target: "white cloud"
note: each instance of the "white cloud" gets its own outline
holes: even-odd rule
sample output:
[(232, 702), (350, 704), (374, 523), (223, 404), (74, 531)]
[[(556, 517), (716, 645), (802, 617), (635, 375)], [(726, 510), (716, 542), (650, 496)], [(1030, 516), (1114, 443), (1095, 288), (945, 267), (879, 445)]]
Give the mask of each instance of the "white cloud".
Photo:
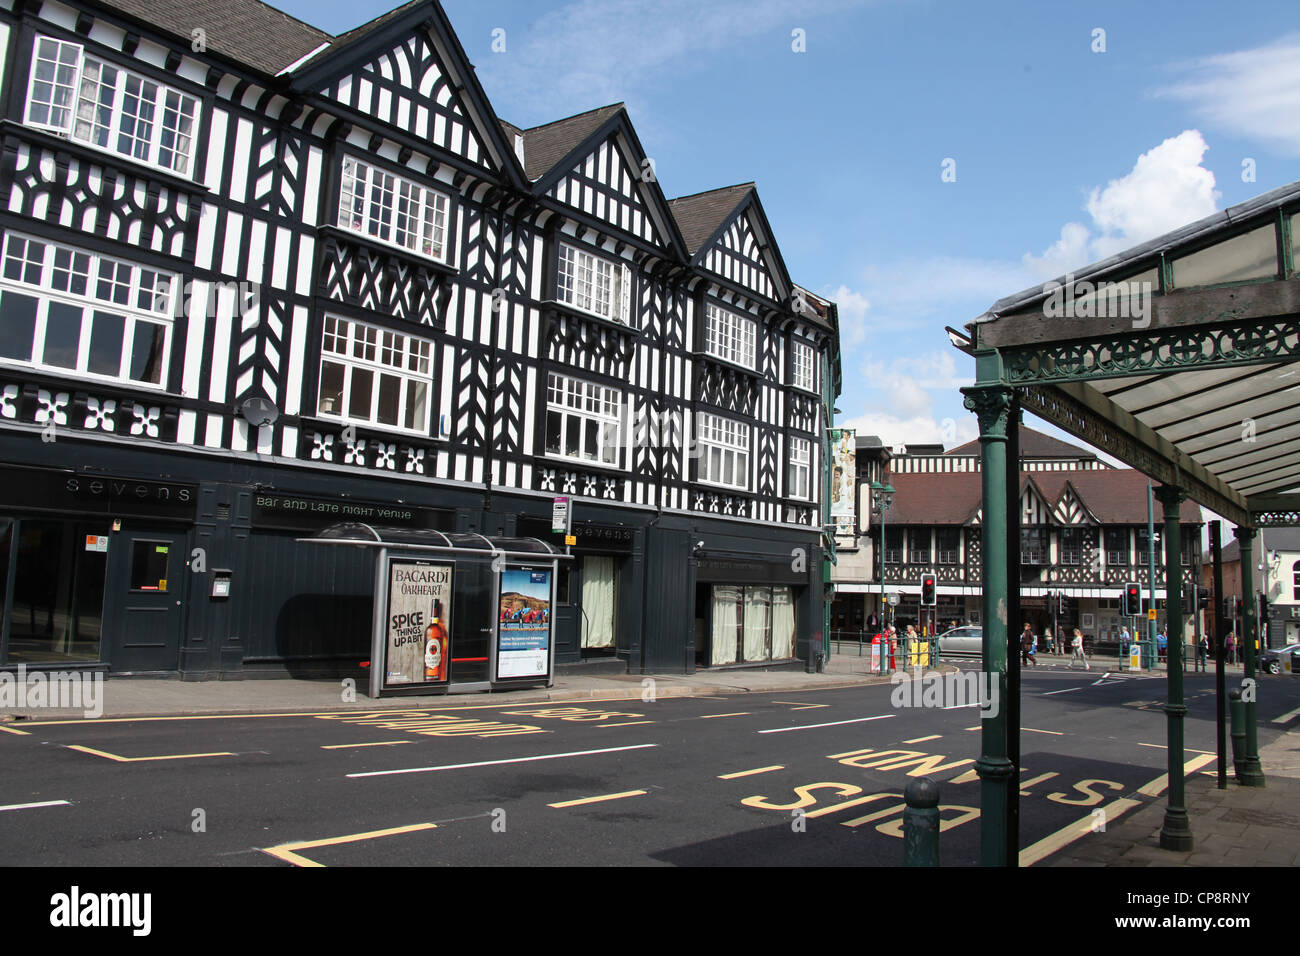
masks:
[(853, 429), (858, 435), (878, 435), (887, 447), (896, 448), (906, 444), (942, 444), (949, 449), (978, 437), (978, 426), (974, 416), (968, 415), (957, 419), (949, 418), (938, 419), (928, 415), (904, 417), (884, 412), (868, 412), (837, 422), (837, 427)]
[(1210, 125), (1274, 146), (1287, 156), (1300, 156), (1300, 33), (1292, 33), (1261, 47), (1203, 58), (1184, 68), (1188, 75), (1183, 81), (1157, 91), (1157, 95), (1184, 100)]
[(842, 284), (831, 292), (820, 293), (838, 306), (840, 336), (842, 347), (847, 349), (863, 343), (865, 339), (867, 314), (871, 306), (868, 298)]
[(1050, 279), (1115, 254), (1214, 213), (1221, 194), (1215, 188), (1214, 173), (1200, 165), (1208, 146), (1200, 132), (1193, 129), (1169, 138), (1140, 156), (1128, 174), (1091, 190), (1084, 208), (1091, 218), (1092, 226), (1070, 221), (1062, 227), (1060, 238), (1040, 256), (1026, 254), (1021, 261), (1041, 279)]

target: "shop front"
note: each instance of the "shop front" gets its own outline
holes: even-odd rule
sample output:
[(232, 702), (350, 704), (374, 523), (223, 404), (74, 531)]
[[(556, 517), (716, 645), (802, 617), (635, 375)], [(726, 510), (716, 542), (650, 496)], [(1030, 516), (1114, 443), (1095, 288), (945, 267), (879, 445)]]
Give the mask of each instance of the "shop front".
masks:
[(697, 667), (790, 664), (796, 663), (796, 603), (806, 590), (807, 576), (791, 569), (790, 562), (769, 561), (705, 554), (697, 561), (694, 624), (695, 662)]

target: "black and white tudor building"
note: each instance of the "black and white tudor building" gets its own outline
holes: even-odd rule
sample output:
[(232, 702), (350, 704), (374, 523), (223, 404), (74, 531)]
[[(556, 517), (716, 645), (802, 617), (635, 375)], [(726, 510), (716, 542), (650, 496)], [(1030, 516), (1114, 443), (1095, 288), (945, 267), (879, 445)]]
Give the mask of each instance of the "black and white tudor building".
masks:
[[(624, 109), (615, 105), (524, 131), (497, 119), (438, 3), (416, 0), (336, 38), (252, 0), (0, 0), (3, 95), (0, 231), (0, 666), (83, 666), (194, 677), (348, 673), (368, 656), (374, 582), (372, 554), (301, 541), (335, 522), (550, 539), (551, 498), (574, 498), (575, 559), (559, 582), (556, 659), (644, 672), (743, 664), (811, 667), (822, 629), (822, 441), (839, 380), (836, 307), (792, 284), (752, 183), (667, 201)], [(488, 620), (463, 613), (453, 618), (452, 683), (482, 681)]]

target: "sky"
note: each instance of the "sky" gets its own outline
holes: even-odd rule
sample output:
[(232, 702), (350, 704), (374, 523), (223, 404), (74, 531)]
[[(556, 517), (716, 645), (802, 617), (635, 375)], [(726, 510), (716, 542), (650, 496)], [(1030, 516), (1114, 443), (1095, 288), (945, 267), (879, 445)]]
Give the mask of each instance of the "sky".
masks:
[[(754, 180), (793, 281), (838, 302), (845, 382), (837, 424), (880, 436), (890, 447), (910, 442), (962, 443), (978, 432), (957, 388), (974, 380), (973, 361), (950, 346), (944, 327), (961, 328), (998, 300), (1300, 178), (1300, 8), (1294, 0), (1157, 0), (1083, 3), (938, 0), (444, 0), (443, 6), (499, 117), (526, 128), (607, 104), (623, 101), (668, 198)], [(276, 0), (283, 10), (336, 35), (359, 24), (357, 6), (340, 0)], [(1028, 415), (1029, 426), (1061, 435)], [(367, 8), (366, 20), (389, 9)]]

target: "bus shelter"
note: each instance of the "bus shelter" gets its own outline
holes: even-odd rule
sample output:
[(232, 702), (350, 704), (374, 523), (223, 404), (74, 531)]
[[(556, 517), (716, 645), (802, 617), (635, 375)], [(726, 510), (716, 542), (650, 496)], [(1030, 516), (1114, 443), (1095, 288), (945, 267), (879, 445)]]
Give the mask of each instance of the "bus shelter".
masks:
[(301, 541), (318, 545), (367, 548), (375, 552), (375, 578), (369, 690), (370, 697), (493, 690), (553, 684), (555, 648), (553, 622), (559, 563), (572, 558), (547, 542), (528, 537), (489, 537), (477, 533), (382, 527), (361, 523), (339, 523)]
[[(976, 359), (976, 384), (961, 390), (979, 424), (982, 476), (983, 663), (1008, 705), (982, 723), (982, 751), (976, 767), (981, 780), (981, 864), (1018, 865), (1018, 662), (1008, 651), (1008, 622), (1019, 618), (1018, 430), (1022, 409), (1038, 416), (1156, 480), (1163, 513), (1165, 581), (1182, 582), (1179, 506), (1188, 497), (1231, 523), (1247, 557), (1258, 528), (1300, 524), (1300, 279), (1296, 270), (1296, 240), (1300, 238), (1300, 183), (1292, 183), (1051, 282), (1001, 299), (962, 330), (947, 329), (953, 344)], [(1166, 703), (1169, 795), (1159, 843), (1170, 850), (1191, 850), (1194, 836), (1185, 806), (1183, 642), (1169, 641)], [(1246, 596), (1243, 627), (1246, 750), (1237, 781), (1248, 786), (1265, 786), (1258, 755), (1256, 666), (1259, 634), (1252, 560), (1241, 560), (1241, 593)], [(1166, 604), (1170, 634), (1183, 634), (1181, 595), (1171, 589)], [(1222, 671), (1223, 601), (1215, 594), (1217, 644)]]

